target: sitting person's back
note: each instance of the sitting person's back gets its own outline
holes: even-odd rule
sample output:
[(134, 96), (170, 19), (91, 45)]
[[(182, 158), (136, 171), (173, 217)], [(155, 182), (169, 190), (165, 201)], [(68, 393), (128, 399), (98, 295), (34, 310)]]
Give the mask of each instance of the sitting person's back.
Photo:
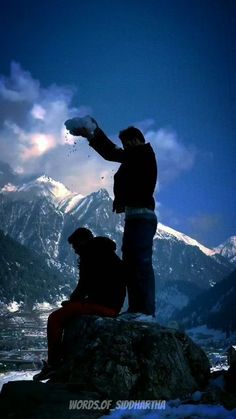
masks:
[(116, 309), (119, 312), (123, 304), (125, 297), (125, 271), (123, 261), (119, 258), (115, 252), (116, 248), (115, 242), (106, 237), (93, 237), (78, 247), (73, 246), (75, 250), (79, 255), (79, 282), (76, 288), (70, 297), (70, 301), (81, 301), (85, 299), (88, 302), (97, 304)]
[(48, 355), (48, 362), (44, 361), (44, 365), (40, 373), (34, 375), (34, 380), (40, 381), (51, 377), (57, 367), (63, 359), (63, 347), (62, 343), (63, 331), (66, 326), (71, 319), (78, 315), (87, 314), (103, 316), (116, 317), (119, 313), (125, 298), (126, 277), (124, 269), (124, 264), (120, 258), (115, 254), (116, 245), (113, 241), (105, 237), (94, 237), (91, 231), (85, 228), (79, 228), (67, 239), (79, 256), (79, 281), (77, 286), (71, 295), (69, 300), (62, 302), (62, 307), (56, 310), (49, 315), (47, 325)]

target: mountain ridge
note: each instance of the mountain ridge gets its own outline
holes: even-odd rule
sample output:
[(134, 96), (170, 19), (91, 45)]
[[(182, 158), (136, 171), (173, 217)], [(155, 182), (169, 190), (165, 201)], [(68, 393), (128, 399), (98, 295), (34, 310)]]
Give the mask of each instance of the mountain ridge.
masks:
[[(60, 200), (51, 193), (51, 186), (55, 188), (54, 179), (45, 176), (40, 182), (38, 193), (30, 194), (29, 190), (35, 190), (32, 179), (27, 193), (25, 194), (26, 185), (22, 190), (0, 191), (0, 228), (16, 240), (26, 246), (31, 248), (39, 254), (43, 255), (49, 265), (59, 268), (61, 272), (75, 274), (75, 261), (73, 253), (67, 244), (67, 239), (72, 232), (80, 226), (90, 228), (95, 235), (104, 235), (111, 238), (116, 242), (119, 256), (121, 253), (121, 248), (124, 225), (124, 215), (112, 213), (112, 200), (107, 191), (103, 188), (82, 198), (79, 194), (71, 195), (69, 189), (58, 188), (66, 193)], [(167, 319), (175, 309), (186, 305), (189, 301), (203, 290), (209, 288), (229, 274), (233, 269), (233, 265), (222, 256), (218, 254), (212, 254), (212, 250), (205, 247), (188, 236), (160, 223), (154, 239), (153, 254), (153, 263), (156, 277), (157, 291), (157, 302), (160, 318)], [(42, 188), (47, 190), (42, 194)]]
[(236, 329), (236, 307), (235, 303), (236, 297), (236, 268), (231, 274), (217, 283), (214, 287), (203, 292), (196, 298), (192, 299), (191, 304), (188, 304), (180, 310), (173, 313), (173, 318), (185, 328), (190, 328), (205, 324), (210, 328), (216, 329), (220, 329), (226, 332), (229, 332)]
[(48, 267), (42, 256), (41, 257), (31, 250), (20, 244), (7, 235), (0, 230), (0, 273), (1, 282), (0, 297), (0, 302), (7, 305), (13, 301), (28, 308), (33, 306), (36, 303), (42, 303), (46, 301), (53, 304), (63, 296), (64, 294), (67, 298), (75, 284), (72, 278), (64, 274), (63, 275), (56, 269)]
[(228, 260), (236, 265), (236, 236), (230, 236), (228, 239), (218, 246), (214, 248), (215, 253), (218, 254), (219, 254), (227, 258)]
[[(12, 184), (5, 185), (1, 190), (2, 193), (20, 193), (21, 197), (26, 191), (31, 194), (35, 190), (37, 196), (47, 196), (52, 199), (57, 203), (60, 210), (65, 213), (75, 211), (79, 203), (85, 196), (76, 192), (70, 190), (62, 183), (53, 179), (45, 174), (44, 174), (31, 181), (22, 185), (16, 186)], [(213, 256), (215, 254), (222, 254), (222, 246), (227, 243), (230, 238), (224, 243), (212, 249), (205, 246), (191, 237), (159, 222), (158, 225), (158, 229), (157, 234), (160, 238), (163, 232), (173, 236), (180, 240), (183, 240), (186, 244), (199, 247), (201, 251), (209, 256)], [(108, 192), (102, 187), (97, 193), (101, 193), (109, 196)], [(235, 237), (235, 249), (236, 247), (236, 235)], [(93, 193), (88, 195), (89, 196), (96, 192)]]

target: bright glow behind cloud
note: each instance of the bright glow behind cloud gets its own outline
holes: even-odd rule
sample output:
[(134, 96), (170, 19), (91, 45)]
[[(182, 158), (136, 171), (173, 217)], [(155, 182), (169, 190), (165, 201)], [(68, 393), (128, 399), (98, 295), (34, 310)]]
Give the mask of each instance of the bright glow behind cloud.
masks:
[[(17, 63), (12, 63), (9, 77), (0, 76), (0, 105), (1, 109), (0, 122), (0, 159), (9, 163), (14, 169), (18, 168), (26, 174), (44, 173), (64, 183), (69, 187), (82, 194), (87, 194), (102, 187), (112, 191), (114, 173), (117, 169), (118, 164), (105, 161), (90, 148), (86, 140), (81, 138), (76, 138), (67, 133), (64, 126), (64, 121), (74, 116), (84, 116), (92, 113), (92, 108), (82, 105), (77, 108), (72, 107), (71, 102), (74, 93), (73, 88), (69, 89), (62, 86), (52, 85), (45, 88)], [(177, 136), (173, 131), (163, 129), (155, 130), (153, 127), (156, 122), (150, 119), (133, 124), (142, 129), (147, 140), (151, 142), (157, 154), (161, 185), (171, 181), (183, 171), (190, 170), (194, 163), (195, 152), (180, 142)], [(117, 139), (116, 135), (111, 137)]]
[(28, 147), (23, 150), (22, 154), (22, 158), (23, 160), (27, 160), (31, 158), (35, 158), (40, 156), (56, 146), (56, 142), (55, 138), (51, 135), (37, 133), (32, 135), (30, 141), (31, 147)]

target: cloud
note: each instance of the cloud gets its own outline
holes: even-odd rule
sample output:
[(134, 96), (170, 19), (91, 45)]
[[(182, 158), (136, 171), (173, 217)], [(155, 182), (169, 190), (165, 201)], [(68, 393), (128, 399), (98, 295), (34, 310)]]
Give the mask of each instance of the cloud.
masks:
[[(69, 187), (83, 194), (89, 193), (102, 187), (107, 188), (112, 194), (113, 176), (118, 167), (116, 163), (106, 162), (90, 148), (86, 140), (76, 138), (66, 133), (63, 121), (74, 116), (82, 116), (93, 113), (91, 107), (81, 104), (77, 107), (72, 107), (72, 99), (76, 90), (63, 86), (51, 85), (46, 87), (42, 86), (39, 80), (34, 79), (30, 72), (26, 71), (18, 63), (12, 62), (9, 76), (0, 76), (0, 105), (1, 109), (0, 122), (0, 159), (10, 164), (16, 171), (29, 175), (45, 173), (63, 182)], [(194, 163), (195, 155), (194, 149), (181, 143), (175, 132), (165, 129), (153, 129), (155, 122), (152, 118), (134, 124), (144, 132), (145, 136), (152, 144), (157, 154), (161, 186), (173, 180), (182, 172), (191, 169)], [(117, 134), (110, 136), (118, 141)]]
[(180, 213), (176, 213), (174, 209), (166, 207), (166, 206), (159, 202), (158, 205), (160, 214), (159, 221), (168, 226), (170, 226), (175, 229), (182, 232), (198, 241), (206, 246), (212, 247), (219, 244), (218, 241), (218, 232), (222, 230), (222, 237), (225, 237), (225, 224), (222, 215), (218, 213), (212, 213), (208, 212), (202, 213), (197, 213), (191, 216), (186, 216)]
[(22, 70), (21, 66), (17, 63), (13, 62), (11, 65), (11, 74), (9, 78), (1, 76), (0, 81), (0, 95), (4, 100), (12, 102), (23, 102), (23, 101), (31, 103), (35, 101), (39, 95), (40, 85), (39, 81), (33, 79), (30, 73)]
[(166, 129), (160, 128), (162, 129), (154, 130), (149, 128), (145, 135), (147, 139), (151, 142), (156, 153), (157, 158), (159, 167), (159, 174), (160, 182), (161, 186), (165, 185), (173, 180), (183, 172), (190, 170), (194, 166), (197, 150), (192, 146), (186, 147), (180, 140), (177, 135), (173, 130)]
[(180, 226), (182, 221), (173, 209), (168, 207), (161, 202), (160, 201), (157, 203), (158, 215), (159, 221), (164, 224), (171, 226), (171, 227), (176, 229), (181, 228)]
[[(44, 87), (17, 63), (11, 63), (10, 75), (8, 77), (0, 76), (0, 105), (1, 109), (0, 122), (0, 150), (1, 160), (6, 161), (16, 170), (23, 172), (26, 174), (32, 174), (48, 170), (50, 175), (63, 177), (63, 166), (67, 166), (65, 158), (68, 144), (74, 144), (74, 138), (69, 135), (65, 137), (64, 121), (70, 117), (77, 115), (83, 116), (92, 110), (84, 105), (77, 108), (72, 107), (71, 102), (74, 93), (74, 89), (55, 85)], [(59, 169), (57, 174), (54, 170), (55, 166)]]
[(195, 234), (202, 235), (207, 234), (211, 232), (221, 223), (222, 219), (222, 217), (218, 214), (201, 214), (194, 216), (190, 217), (187, 219), (187, 223)]
[[(179, 216), (177, 223), (170, 224), (172, 220), (169, 217), (167, 223), (169, 225), (173, 225), (174, 229), (179, 227), (180, 231), (184, 231), (188, 235), (194, 238), (200, 242), (207, 246), (212, 246), (213, 243), (209, 244), (209, 236), (213, 240), (215, 232), (221, 229), (225, 230), (225, 226), (223, 220), (222, 215), (215, 213), (201, 213), (191, 216), (187, 217), (183, 217)], [(217, 243), (218, 238), (215, 242)]]
[[(224, 218), (222, 214), (212, 213), (206, 213), (204, 214), (198, 214), (187, 219), (187, 229), (189, 225), (189, 233), (198, 240), (202, 243), (210, 247), (214, 247), (219, 244), (219, 242), (223, 241), (223, 237), (227, 238), (227, 231)], [(228, 234), (230, 235), (230, 230)]]

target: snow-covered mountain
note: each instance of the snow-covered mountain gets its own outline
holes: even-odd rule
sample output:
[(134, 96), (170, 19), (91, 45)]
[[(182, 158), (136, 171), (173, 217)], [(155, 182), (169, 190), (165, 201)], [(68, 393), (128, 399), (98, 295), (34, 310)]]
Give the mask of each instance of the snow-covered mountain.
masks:
[(159, 296), (159, 300), (157, 305), (159, 310), (159, 318), (164, 320), (172, 317), (175, 310), (183, 307), (204, 290), (211, 288), (229, 274), (234, 269), (233, 265), (220, 255), (216, 255), (208, 249), (189, 237), (165, 226), (159, 225), (154, 241), (153, 261), (157, 280), (157, 296)]
[[(61, 271), (68, 271), (75, 266), (75, 258), (67, 241), (68, 236), (78, 227), (83, 226), (90, 228), (95, 235), (105, 235), (116, 241), (118, 253), (120, 253), (123, 230), (123, 216), (112, 213), (112, 200), (107, 191), (103, 189), (83, 197), (72, 192), (61, 183), (43, 175), (27, 183), (15, 186), (4, 185), (0, 193), (0, 228), (14, 239), (44, 256), (50, 265), (58, 266)], [(193, 239), (160, 223), (154, 239), (153, 260), (157, 284), (157, 295), (159, 314), (159, 318), (165, 320), (169, 318), (174, 310), (182, 307), (201, 291), (209, 288), (229, 274), (233, 270), (233, 266), (224, 257), (205, 247)]]
[(188, 245), (197, 247), (204, 253), (208, 256), (213, 256), (215, 253), (215, 251), (206, 247), (194, 239), (182, 233), (162, 224), (163, 223), (159, 223), (158, 225), (158, 229), (155, 237), (167, 239), (173, 239), (173, 237), (181, 242), (181, 241)]
[(215, 253), (223, 256), (233, 263), (236, 264), (236, 236), (231, 236), (224, 242), (215, 248), (214, 249)]
[(83, 195), (78, 194), (71, 191), (63, 184), (59, 182), (44, 174), (26, 183), (17, 186), (9, 182), (1, 188), (1, 193), (6, 194), (13, 193), (14, 200), (18, 195), (20, 199), (27, 199), (31, 200), (35, 198), (46, 197), (52, 201), (58, 208), (62, 207), (65, 212), (71, 209), (75, 205), (76, 205), (83, 196)]

